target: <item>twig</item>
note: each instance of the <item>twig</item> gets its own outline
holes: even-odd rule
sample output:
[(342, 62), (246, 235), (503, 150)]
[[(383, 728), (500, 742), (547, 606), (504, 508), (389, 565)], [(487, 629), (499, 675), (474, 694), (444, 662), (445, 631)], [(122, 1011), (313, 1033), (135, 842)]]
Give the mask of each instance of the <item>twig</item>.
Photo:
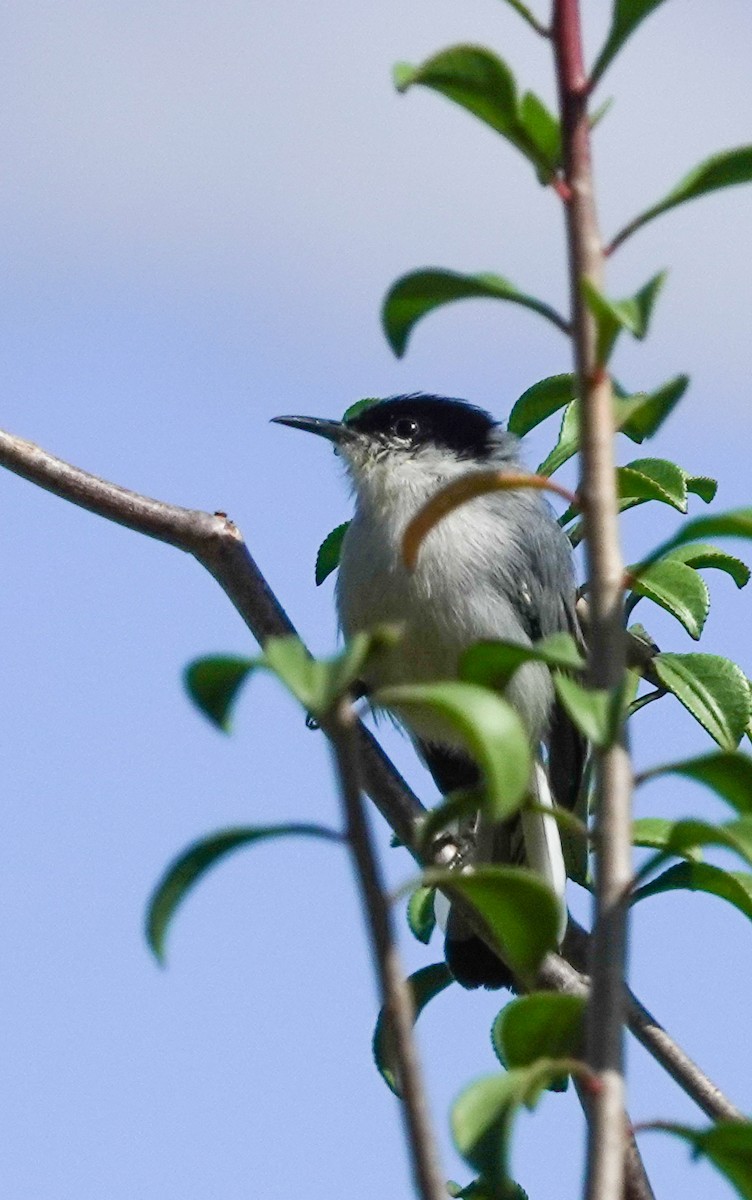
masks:
[(624, 1200), (655, 1200), (655, 1195), (645, 1168), (629, 1118), (625, 1113), (624, 1118), (624, 1137), (626, 1145), (624, 1155), (624, 1179), (623, 1194)]
[[(624, 1135), (626, 1148), (625, 1154), (623, 1200), (655, 1200), (655, 1195), (645, 1169), (632, 1126), (626, 1116)], [(587, 1085), (573, 1076), (574, 1085), (582, 1107), (586, 1114), (590, 1114), (592, 1107), (592, 1097)]]
[[(625, 667), (625, 640), (623, 626), (623, 564), (619, 546), (617, 498), (614, 467), (611, 380), (598, 362), (596, 324), (584, 301), (582, 286), (585, 280), (602, 285), (603, 255), (594, 199), (587, 103), (589, 90), (583, 63), (579, 0), (553, 0), (554, 53), (559, 93), (566, 180), (572, 195), (565, 207), (568, 245), (574, 357), (582, 405), (581, 430), (582, 476), (579, 492), (583, 509), (588, 564), (590, 616), (589, 663), (592, 686), (614, 692), (621, 684)], [(621, 741), (597, 753), (595, 768), (596, 790), (595, 834), (596, 862), (594, 933), (592, 949), (591, 988), (587, 1024), (587, 1062), (601, 1084), (593, 1100), (593, 1119), (589, 1125), (586, 1200), (621, 1200), (624, 1172), (623, 980), (626, 951), (627, 907), (623, 899), (631, 870), (631, 768), (626, 746)]]
[(646, 223), (656, 214), (653, 209), (642, 213), (636, 218), (623, 227), (613, 238), (604, 249), (604, 257), (611, 257), (620, 246)]
[[(630, 989), (625, 989), (626, 1020), (631, 1033), (709, 1118), (716, 1120), (744, 1120), (743, 1115), (667, 1032)], [(578, 971), (586, 972), (590, 946), (589, 934), (570, 917), (563, 949), (568, 959)], [(562, 980), (558, 990), (564, 990), (563, 985), (571, 985), (571, 979)], [(588, 986), (583, 979), (583, 987)]]
[(349, 700), (342, 700), (331, 718), (330, 736), (337, 765), (340, 790), (346, 822), (347, 837), (355, 865), (381, 998), (392, 1030), (394, 1051), (403, 1102), (402, 1106), (407, 1142), (417, 1191), (422, 1200), (446, 1200), (445, 1182), (441, 1171), (422, 1080), (413, 1031), (413, 1005), (397, 953), (391, 909), (387, 900), (362, 801), (355, 716)]
[[(236, 525), (223, 513), (211, 514), (158, 501), (109, 482), (53, 456), (35, 444), (0, 429), (0, 466), (52, 493), (102, 517), (192, 554), (215, 578), (261, 646), (270, 637), (296, 635), (296, 629), (269, 586), (250, 553)], [(424, 810), (369, 731), (359, 722), (361, 767), (367, 791), (400, 840), (408, 846), (413, 844), (415, 825)]]
[(544, 38), (550, 39), (552, 35), (551, 30), (531, 14), (528, 11), (523, 14), (527, 22), (534, 31)]
[[(160, 502), (110, 483), (69, 464), (25, 440), (0, 430), (0, 465), (35, 484), (91, 512), (190, 553), (210, 571), (231, 600), (245, 624), (262, 645), (269, 637), (295, 634), (295, 628), (266, 581), (244, 543), (236, 526), (223, 514), (213, 515)], [(365, 790), (407, 850), (421, 863), (417, 832), (426, 809), (364, 725), (356, 723), (359, 763)], [(632, 1032), (691, 1098), (710, 1116), (732, 1118), (738, 1111), (634, 997), (627, 1005), (627, 1019)], [(588, 983), (580, 972), (586, 969), (588, 934), (571, 919), (564, 948), (575, 967), (558, 955), (548, 955), (539, 972), (538, 987), (586, 996)], [(433, 865), (450, 866), (453, 854), (450, 844)], [(322, 731), (331, 736), (326, 722)]]
[(730, 1102), (717, 1085), (712, 1082), (632, 993), (627, 990), (627, 1019), (631, 1031), (652, 1056), (693, 1100), (710, 1119), (717, 1121), (741, 1121), (746, 1119), (743, 1113)]

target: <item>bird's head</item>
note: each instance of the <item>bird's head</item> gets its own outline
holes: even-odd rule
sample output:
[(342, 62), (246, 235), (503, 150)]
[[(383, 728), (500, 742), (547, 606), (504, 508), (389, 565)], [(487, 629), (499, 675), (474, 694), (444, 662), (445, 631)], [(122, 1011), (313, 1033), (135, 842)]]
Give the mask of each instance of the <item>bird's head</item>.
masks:
[(514, 462), (517, 458), (517, 438), (501, 429), (488, 412), (462, 400), (422, 394), (413, 394), (372, 401), (356, 407), (340, 421), (314, 417), (284, 416), (272, 418), (275, 422), (314, 433), (331, 441), (344, 459), (357, 491), (368, 481), (388, 475), (401, 482), (409, 480), (417, 482), (420, 477), (436, 482), (476, 467), (488, 468)]

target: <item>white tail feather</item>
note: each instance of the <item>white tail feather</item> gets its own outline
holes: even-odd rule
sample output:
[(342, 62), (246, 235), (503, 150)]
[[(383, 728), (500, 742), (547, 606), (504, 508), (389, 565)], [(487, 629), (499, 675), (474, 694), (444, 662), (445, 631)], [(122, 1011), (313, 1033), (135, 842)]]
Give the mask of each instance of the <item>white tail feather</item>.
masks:
[(437, 923), (442, 933), (446, 934), (450, 910), (451, 906), (450, 902), (444, 894), (437, 890), (435, 895), (434, 904), (434, 910)]
[[(544, 879), (554, 893), (558, 901), (560, 914), (558, 936), (559, 943), (563, 940), (568, 918), (566, 902), (566, 870), (558, 826), (555, 818), (544, 813), (530, 811), (523, 808), (520, 814), (520, 819), (525, 851), (525, 864)], [(532, 785), (532, 790), (538, 804), (549, 809), (554, 809), (554, 801), (544, 765), (536, 760)], [(477, 832), (477, 844), (474, 859), (475, 864), (493, 861), (492, 847), (494, 827), (492, 823), (481, 821)], [(437, 889), (434, 902), (434, 909), (437, 923), (442, 932), (446, 933), (451, 905), (448, 899)], [(472, 864), (468, 864), (463, 870), (472, 870)], [(465, 936), (472, 936), (469, 929)]]
[[(558, 899), (560, 910), (559, 941), (563, 939), (567, 924), (566, 889), (566, 871), (558, 826), (554, 816), (522, 809), (521, 818), (527, 864), (546, 881)], [(539, 805), (553, 809), (554, 802), (545, 768), (540, 762), (535, 762), (534, 789)]]

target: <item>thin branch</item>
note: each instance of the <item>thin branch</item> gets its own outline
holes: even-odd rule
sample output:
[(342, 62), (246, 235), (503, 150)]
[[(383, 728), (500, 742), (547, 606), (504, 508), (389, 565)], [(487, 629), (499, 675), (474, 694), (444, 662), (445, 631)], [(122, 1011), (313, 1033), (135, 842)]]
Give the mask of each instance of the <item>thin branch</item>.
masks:
[[(625, 1155), (623, 1200), (655, 1200), (655, 1195), (645, 1169), (632, 1126), (625, 1116), (624, 1138), (626, 1146)], [(581, 1105), (586, 1114), (590, 1115), (592, 1107), (592, 1096), (586, 1085), (575, 1077), (572, 1079)]]
[[(628, 712), (630, 717), (634, 715), (644, 707), (664, 697), (667, 693), (667, 689), (659, 687), (633, 701), (629, 706)], [(634, 785), (638, 786), (641, 781), (641, 776), (636, 776), (634, 780)]]
[[(626, 663), (623, 621), (623, 564), (619, 545), (618, 508), (614, 466), (611, 380), (598, 361), (596, 323), (584, 300), (582, 286), (585, 279), (602, 286), (603, 256), (594, 197), (587, 104), (588, 88), (583, 61), (579, 0), (553, 0), (554, 53), (559, 94), (566, 181), (572, 196), (565, 208), (568, 246), (574, 357), (582, 405), (581, 428), (582, 477), (579, 492), (583, 509), (588, 564), (590, 617), (589, 662), (592, 686), (614, 692), (622, 683)], [(631, 765), (625, 744), (621, 741), (597, 753), (595, 768), (596, 792), (595, 827), (596, 868), (594, 927), (587, 1026), (587, 1062), (601, 1084), (593, 1099), (593, 1118), (588, 1127), (588, 1157), (585, 1194), (588, 1200), (620, 1200), (623, 1193), (624, 1157), (623, 987), (627, 934), (626, 886), (631, 874)]]
[(652, 1056), (693, 1100), (708, 1117), (715, 1121), (742, 1121), (746, 1119), (744, 1114), (732, 1104), (717, 1085), (713, 1083), (633, 994), (629, 989), (627, 995), (627, 1019), (631, 1031)]
[[(160, 502), (120, 487), (64, 462), (32, 443), (0, 430), (0, 464), (11, 472), (91, 512), (190, 553), (213, 574), (260, 645), (270, 637), (295, 634), (296, 630), (248, 551), (236, 526), (223, 514), (210, 514)], [(359, 764), (365, 789), (377, 808), (408, 851), (420, 863), (418, 830), (426, 809), (368, 730), (357, 722)], [(734, 1119), (739, 1112), (633, 996), (628, 1000), (627, 1015), (630, 1030), (708, 1116)], [(589, 935), (570, 919), (564, 950), (575, 966), (558, 955), (548, 955), (538, 972), (537, 987), (586, 996), (588, 987), (582, 972), (586, 969)], [(445, 844), (431, 865), (451, 866), (454, 853), (451, 844)], [(321, 727), (329, 737), (329, 727)]]
[[(158, 501), (108, 482), (48, 453), (35, 444), (0, 429), (0, 466), (52, 493), (102, 517), (192, 554), (212, 575), (226, 593), (251, 633), (262, 646), (269, 637), (298, 635), (296, 629), (253, 559), (236, 525), (223, 513), (211, 514)], [(367, 791), (400, 840), (408, 846), (413, 844), (415, 827), (423, 808), (369, 731), (359, 723), (361, 766)]]
[(621, 229), (604, 249), (604, 257), (611, 257), (620, 246), (642, 227), (642, 226), (654, 214), (651, 212), (641, 214)]
[[(631, 1033), (708, 1117), (714, 1120), (742, 1120), (744, 1116), (705, 1073), (686, 1053), (634, 994), (630, 989), (625, 989), (626, 1020)], [(570, 917), (563, 949), (567, 958), (578, 971), (586, 972), (590, 949), (590, 937), (580, 925)], [(561, 980), (557, 990), (565, 990), (565, 985), (571, 986), (571, 979)], [(585, 989), (588, 982), (579, 975)]]
[[(627, 1114), (622, 1109), (623, 1165), (623, 1183), (622, 1200), (656, 1200)], [(557, 955), (548, 955), (539, 971), (535, 986), (567, 994), (586, 997), (589, 993), (589, 981), (568, 962)], [(595, 1109), (599, 1092), (575, 1080), (575, 1087), (590, 1130), (596, 1118)], [(565, 945), (568, 950), (570, 941), (580, 961), (587, 957), (588, 934), (570, 919)]]
[(551, 35), (551, 30), (541, 21), (537, 17), (527, 6), (522, 0), (506, 0), (509, 4), (523, 19), (532, 29), (542, 37), (550, 39)]
[(624, 1137), (626, 1144), (624, 1159), (624, 1183), (623, 1194), (624, 1200), (655, 1200), (655, 1196), (640, 1153), (632, 1126), (626, 1113), (624, 1119), (625, 1126)]
[(347, 837), (355, 865), (379, 988), (381, 1002), (386, 1012), (393, 1035), (393, 1045), (403, 1103), (401, 1107), (415, 1184), (421, 1200), (445, 1200), (446, 1192), (428, 1109), (413, 1032), (413, 1005), (397, 951), (391, 909), (386, 897), (379, 865), (375, 854), (362, 800), (355, 715), (349, 700), (343, 700), (331, 718), (330, 736), (337, 765), (340, 790), (345, 817)]

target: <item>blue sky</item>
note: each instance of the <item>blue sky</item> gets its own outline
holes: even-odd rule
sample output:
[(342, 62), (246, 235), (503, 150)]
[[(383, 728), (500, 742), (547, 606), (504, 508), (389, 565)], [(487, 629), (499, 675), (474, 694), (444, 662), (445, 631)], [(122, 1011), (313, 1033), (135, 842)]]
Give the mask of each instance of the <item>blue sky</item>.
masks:
[[(280, 411), (336, 415), (357, 397), (421, 389), (468, 397), (504, 417), (529, 382), (568, 367), (566, 343), (531, 313), (474, 301), (437, 314), (417, 330), (405, 360), (394, 360), (377, 325), (380, 300), (393, 277), (422, 264), (495, 271), (561, 306), (566, 295), (559, 204), (507, 145), (437, 96), (392, 93), (391, 63), (419, 60), (453, 41), (486, 41), (514, 65), (523, 83), (554, 99), (547, 50), (505, 5), (487, 1), (313, 6), (294, 0), (262, 5), (75, 1), (3, 7), (0, 62), (2, 425), (99, 474), (176, 503), (229, 511), (312, 649), (330, 653), (335, 643), (331, 584), (313, 587), (316, 545), (349, 511), (342, 479), (324, 445), (267, 423)], [(338, 819), (326, 747), (269, 679), (253, 680), (228, 740), (205, 725), (181, 694), (181, 667), (199, 653), (249, 650), (245, 628), (213, 582), (189, 558), (76, 510), (12, 477), (1, 477), (2, 758), (5, 798), (0, 869), (3, 1045), (0, 1181), (12, 1200), (201, 1200), (259, 1194), (278, 1200), (302, 1190), (312, 1199), (357, 1193), (360, 1200), (409, 1195), (398, 1111), (369, 1061), (375, 996), (348, 860), (332, 846), (289, 842), (236, 856), (204, 883), (176, 920), (165, 973), (149, 957), (141, 932), (145, 900), (166, 862), (192, 838), (229, 824)], [(630, 386), (649, 387), (684, 369), (694, 380), (687, 398), (650, 450), (720, 479), (719, 508), (748, 502), (751, 191), (738, 188), (659, 220), (621, 251), (608, 276), (613, 295), (627, 294), (663, 265), (672, 269), (647, 345), (623, 347), (616, 366)], [(693, 164), (719, 148), (749, 142), (752, 117), (748, 69), (752, 14), (740, 0), (717, 6), (665, 3), (611, 71), (602, 91), (617, 101), (595, 137), (602, 221), (606, 233), (666, 190)], [(637, 992), (742, 1108), (752, 1109), (752, 1087), (739, 1001), (752, 965), (743, 918), (715, 900), (693, 897), (648, 900), (634, 920), (633, 977)], [(464, 1083), (495, 1068), (487, 1036), (499, 999), (450, 990), (421, 1017), (421, 1042), (448, 1175), (469, 1177), (448, 1148), (446, 1110)], [(532, 1197), (578, 1194), (582, 1118), (572, 1097), (549, 1096), (535, 1118), (522, 1117), (514, 1168)], [(729, 1190), (680, 1146), (647, 1134), (642, 1144), (658, 1195), (715, 1200)], [(636, 759), (651, 764), (707, 745), (670, 700), (635, 720)], [(701, 1124), (700, 1116), (634, 1045), (629, 1047), (631, 1110), (636, 1121), (664, 1115)], [(749, 598), (719, 578), (703, 647), (750, 663)], [(639, 796), (638, 813), (721, 813), (702, 791), (675, 783)], [(631, 513), (623, 522), (628, 557), (675, 525), (672, 515)], [(637, 612), (665, 648), (692, 649), (684, 631), (643, 602)], [(406, 744), (392, 737), (395, 756), (428, 800), (433, 794)], [(393, 882), (411, 869), (376, 822)], [(592, 49), (603, 34), (607, 4), (586, 4)], [(411, 969), (439, 956), (405, 940)], [(553, 431), (531, 438), (531, 464)]]

